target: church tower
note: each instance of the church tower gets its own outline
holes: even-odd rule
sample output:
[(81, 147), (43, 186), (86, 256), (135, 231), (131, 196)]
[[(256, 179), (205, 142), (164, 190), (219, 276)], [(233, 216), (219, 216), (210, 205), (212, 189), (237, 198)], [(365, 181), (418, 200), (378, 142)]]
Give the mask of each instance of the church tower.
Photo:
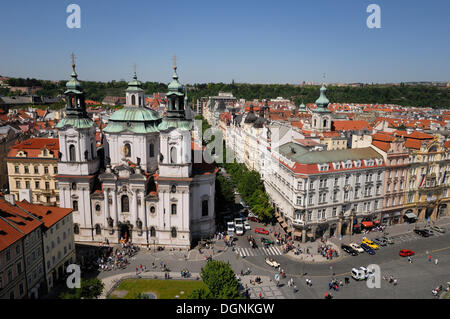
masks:
[(326, 91), (326, 88), (323, 82), (320, 92), (320, 97), (316, 100), (315, 104), (318, 105), (316, 109), (312, 110), (312, 124), (311, 126), (314, 131), (322, 132), (331, 130), (332, 112), (328, 108), (329, 101), (325, 95)]
[(60, 157), (58, 163), (58, 184), (60, 195), (60, 207), (69, 208), (73, 209), (75, 241), (90, 241), (93, 237), (93, 225), (91, 215), (90, 195), (94, 188), (95, 176), (99, 169), (99, 159), (97, 154), (96, 141), (96, 131), (94, 123), (86, 112), (85, 95), (82, 89), (82, 85), (78, 80), (75, 65), (74, 56), (72, 55), (73, 62), (72, 65), (73, 70), (70, 81), (67, 81), (65, 94), (66, 104), (65, 115), (60, 121), (56, 127), (59, 133)]

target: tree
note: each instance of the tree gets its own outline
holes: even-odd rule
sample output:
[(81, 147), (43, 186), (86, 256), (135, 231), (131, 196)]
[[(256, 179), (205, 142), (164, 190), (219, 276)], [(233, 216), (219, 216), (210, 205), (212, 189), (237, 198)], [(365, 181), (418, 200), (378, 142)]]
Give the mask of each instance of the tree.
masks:
[(201, 273), (201, 278), (208, 288), (211, 294), (214, 299), (236, 299), (240, 298), (239, 289), (240, 285), (236, 278), (235, 274), (231, 268), (229, 264), (221, 261), (211, 260), (202, 268)]
[(84, 279), (81, 280), (81, 288), (76, 288), (70, 292), (62, 293), (60, 296), (61, 299), (95, 299), (99, 297), (102, 293), (104, 288), (104, 284), (99, 278), (93, 278), (88, 280)]
[(211, 293), (211, 292), (204, 288), (199, 288), (201, 289), (196, 289), (192, 291), (192, 293), (186, 298), (191, 299), (214, 299), (212, 294)]

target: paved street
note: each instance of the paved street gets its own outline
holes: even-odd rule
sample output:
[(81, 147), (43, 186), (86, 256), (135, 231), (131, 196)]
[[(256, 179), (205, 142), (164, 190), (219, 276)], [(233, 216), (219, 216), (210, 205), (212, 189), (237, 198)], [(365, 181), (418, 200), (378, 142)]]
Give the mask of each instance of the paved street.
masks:
[[(239, 236), (234, 249), (225, 247), (222, 239), (216, 242), (213, 249), (203, 249), (201, 254), (196, 248), (188, 253), (177, 251), (167, 251), (155, 252), (142, 250), (130, 260), (130, 265), (125, 269), (102, 272), (97, 277), (106, 280), (111, 277), (135, 272), (136, 267), (140, 264), (145, 265), (149, 271), (145, 276), (152, 276), (152, 272), (161, 272), (160, 263), (166, 263), (174, 276), (185, 267), (193, 273), (199, 273), (206, 262), (205, 257), (213, 255), (214, 259), (228, 261), (238, 275), (249, 268), (252, 273), (242, 278), (242, 283), (247, 283), (257, 275), (263, 277), (264, 285), (253, 291), (252, 299), (265, 289), (269, 292), (264, 298), (274, 297), (279, 298), (323, 298), (325, 292), (329, 292), (328, 283), (333, 276), (338, 280), (344, 281), (344, 277), (350, 277), (350, 272), (353, 267), (367, 266), (372, 263), (380, 266), (382, 275), (391, 275), (398, 279), (398, 285), (394, 286), (386, 281), (382, 281), (380, 289), (369, 289), (364, 281), (360, 283), (350, 278), (350, 283), (337, 291), (330, 291), (335, 298), (432, 298), (431, 290), (441, 284), (443, 285), (450, 280), (450, 225), (447, 220), (443, 220), (441, 224), (445, 223), (446, 233), (440, 234), (427, 238), (423, 238), (406, 229), (406, 233), (391, 235), (395, 243), (386, 247), (381, 247), (373, 256), (363, 253), (357, 256), (350, 256), (345, 253), (340, 257), (328, 262), (303, 262), (297, 258), (293, 258), (283, 253), (280, 246), (275, 245), (265, 248), (261, 245), (260, 238), (265, 235), (255, 234), (253, 230), (255, 226), (260, 227), (260, 224), (251, 223), (252, 230), (246, 232), (244, 236)], [(287, 278), (281, 280), (281, 287), (275, 287), (274, 276), (280, 272), (266, 264), (265, 260), (269, 255), (281, 264), (281, 268), (286, 272)], [(416, 252), (411, 265), (406, 258), (397, 255), (400, 249), (411, 249)], [(247, 238), (250, 234), (255, 238), (259, 248), (254, 249), (250, 248)], [(287, 280), (293, 278), (299, 291), (294, 294), (291, 287), (287, 287)], [(312, 287), (308, 287), (305, 283), (306, 277), (312, 280)], [(378, 237), (379, 233), (371, 233), (369, 237)], [(428, 262), (428, 255), (432, 255), (432, 262)], [(357, 242), (357, 237), (353, 236), (352, 241)], [(438, 264), (433, 263), (438, 258)], [(265, 284), (273, 288), (268, 289)], [(349, 242), (344, 237), (343, 241)], [(150, 267), (155, 263), (155, 268)]]

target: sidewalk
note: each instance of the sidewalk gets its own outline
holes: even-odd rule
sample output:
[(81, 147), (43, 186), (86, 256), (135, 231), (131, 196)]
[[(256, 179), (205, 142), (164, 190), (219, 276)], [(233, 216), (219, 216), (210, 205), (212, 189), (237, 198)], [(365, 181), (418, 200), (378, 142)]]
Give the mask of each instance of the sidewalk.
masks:
[[(164, 275), (168, 272), (159, 272), (146, 271), (148, 272), (141, 273), (137, 275), (133, 272), (125, 273), (103, 278), (102, 281), (104, 285), (104, 289), (102, 294), (98, 299), (106, 299), (107, 297), (122, 280), (127, 279), (165, 279)], [(169, 272), (170, 278), (169, 280), (200, 280), (200, 273), (191, 273), (191, 277), (185, 278), (181, 277), (180, 272)]]
[[(422, 228), (426, 225), (424, 221), (417, 221), (419, 222), (409, 224), (405, 223), (394, 225), (388, 226), (385, 230), (385, 232), (370, 232), (366, 234), (359, 234), (347, 235), (343, 236), (342, 241), (337, 237), (333, 237), (328, 240), (332, 241), (332, 242), (339, 246), (342, 244), (348, 244), (352, 242), (361, 242), (364, 236), (371, 239), (385, 235), (390, 237), (397, 236), (405, 234), (412, 232), (416, 228)], [(439, 219), (434, 225), (441, 226), (450, 225), (450, 216), (446, 216)]]
[[(324, 244), (321, 240), (317, 240), (313, 242), (301, 243), (296, 243), (295, 246), (296, 248), (288, 252), (285, 256), (289, 257), (298, 261), (306, 262), (311, 263), (331, 263), (335, 262), (340, 259), (342, 254), (340, 247), (335, 243), (329, 240), (328, 240)], [(339, 257), (333, 257), (332, 259), (328, 259), (316, 251), (322, 244), (329, 245), (339, 253)], [(303, 252), (303, 253), (296, 256), (294, 252), (299, 245)], [(309, 249), (309, 254), (306, 253), (307, 249)]]

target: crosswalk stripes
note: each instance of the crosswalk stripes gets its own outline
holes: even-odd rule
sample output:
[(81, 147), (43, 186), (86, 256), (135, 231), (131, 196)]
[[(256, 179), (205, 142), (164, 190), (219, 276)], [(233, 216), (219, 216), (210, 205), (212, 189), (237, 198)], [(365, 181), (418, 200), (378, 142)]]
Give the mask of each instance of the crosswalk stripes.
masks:
[(248, 256), (263, 256), (280, 255), (282, 254), (278, 247), (270, 247), (266, 248), (262, 247), (254, 248), (249, 248), (237, 247), (236, 249), (238, 253), (241, 257)]

